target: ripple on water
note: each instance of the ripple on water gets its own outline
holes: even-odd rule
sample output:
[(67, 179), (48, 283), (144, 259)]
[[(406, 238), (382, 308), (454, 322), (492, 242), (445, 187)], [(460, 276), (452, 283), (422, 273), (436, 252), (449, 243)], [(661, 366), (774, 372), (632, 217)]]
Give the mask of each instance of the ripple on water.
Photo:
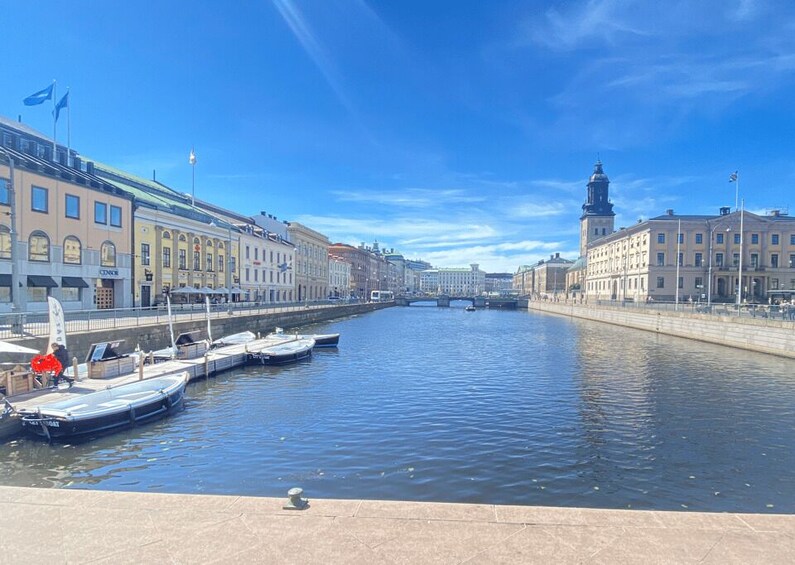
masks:
[(770, 512), (795, 512), (790, 486), (795, 483), (795, 398), (791, 362), (622, 328), (523, 312), (480, 311), (465, 315), (461, 308), (410, 308), (389, 309), (316, 327), (317, 332), (338, 331), (344, 336), (337, 352), (319, 352), (308, 362), (293, 366), (245, 368), (188, 386), (186, 410), (170, 419), (85, 443), (59, 447), (26, 438), (0, 446), (0, 472), (6, 484), (128, 490), (282, 496), (290, 486), (302, 485), (310, 496), (659, 509)]

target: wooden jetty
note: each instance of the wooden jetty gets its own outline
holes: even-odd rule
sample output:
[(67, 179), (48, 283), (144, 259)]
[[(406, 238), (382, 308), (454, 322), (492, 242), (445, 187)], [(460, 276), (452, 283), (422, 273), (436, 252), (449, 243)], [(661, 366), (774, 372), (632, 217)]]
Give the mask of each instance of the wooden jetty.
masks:
[[(14, 410), (25, 409), (34, 411), (39, 407), (49, 403), (59, 401), (137, 381), (183, 372), (187, 372), (190, 380), (212, 376), (219, 372), (228, 370), (246, 364), (249, 351), (255, 351), (265, 346), (282, 340), (266, 337), (243, 344), (230, 345), (208, 350), (199, 356), (191, 358), (177, 358), (154, 364), (140, 363), (135, 372), (104, 378), (83, 378), (75, 383), (73, 387), (39, 389), (4, 399)], [(17, 417), (7, 418), (0, 420), (0, 440), (8, 438), (21, 432), (21, 422)], [(142, 359), (148, 357), (142, 353)]]

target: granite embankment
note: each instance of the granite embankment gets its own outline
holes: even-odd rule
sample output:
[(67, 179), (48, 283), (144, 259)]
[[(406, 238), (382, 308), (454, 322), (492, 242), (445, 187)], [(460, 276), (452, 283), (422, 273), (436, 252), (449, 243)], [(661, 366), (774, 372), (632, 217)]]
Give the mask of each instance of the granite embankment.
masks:
[(685, 311), (652, 307), (646, 308), (629, 306), (598, 304), (600, 305), (535, 300), (528, 303), (529, 310), (590, 320), (673, 336), (791, 358), (795, 358), (795, 321), (757, 317), (749, 315), (737, 316), (733, 310), (725, 308), (723, 313), (699, 313), (689, 309)]
[[(212, 334), (214, 338), (246, 331), (265, 334), (277, 327), (294, 328), (373, 311), (393, 304), (366, 303), (362, 304), (328, 305), (314, 305), (299, 308), (293, 307), (245, 310), (235, 310), (231, 312), (213, 313), (211, 317)], [(162, 315), (159, 319), (135, 318), (112, 320), (114, 327), (105, 328), (92, 331), (71, 331), (69, 319), (67, 314), (67, 341), (69, 353), (82, 361), (93, 343), (122, 340), (124, 344), (119, 348), (122, 353), (130, 352), (138, 345), (144, 352), (170, 347), (170, 328)], [(202, 312), (193, 312), (191, 320), (182, 312), (177, 310), (174, 314), (173, 332), (175, 336), (189, 331), (199, 339), (207, 338), (207, 322)], [(44, 350), (47, 344), (47, 337), (40, 337), (15, 342), (35, 349)]]

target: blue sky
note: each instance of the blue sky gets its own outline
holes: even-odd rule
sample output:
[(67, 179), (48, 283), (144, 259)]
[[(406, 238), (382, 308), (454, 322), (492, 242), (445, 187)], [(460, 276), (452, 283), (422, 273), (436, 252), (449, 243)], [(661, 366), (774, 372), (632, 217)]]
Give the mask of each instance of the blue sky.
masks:
[[(575, 260), (585, 185), (598, 156), (610, 178), (617, 228), (674, 209), (679, 213), (716, 213), (720, 205), (734, 206), (735, 192), (727, 177), (737, 169), (747, 210), (790, 209), (795, 177), (795, 3), (740, 0), (651, 2), (599, 0), (558, 2), (494, 1), (279, 0), (254, 2), (46, 1), (4, 3), (2, 11), (4, 53), (0, 113), (51, 133), (50, 106), (25, 107), (21, 100), (57, 78), (59, 95), (71, 87), (71, 146), (87, 156), (149, 178), (156, 169), (158, 180), (185, 192), (191, 192), (190, 147), (197, 153), (195, 196), (249, 215), (262, 211), (321, 230), (333, 241), (378, 243), (445, 268), (477, 262), (488, 272), (511, 271), (557, 252)], [(66, 140), (66, 121), (61, 118), (58, 141)]]

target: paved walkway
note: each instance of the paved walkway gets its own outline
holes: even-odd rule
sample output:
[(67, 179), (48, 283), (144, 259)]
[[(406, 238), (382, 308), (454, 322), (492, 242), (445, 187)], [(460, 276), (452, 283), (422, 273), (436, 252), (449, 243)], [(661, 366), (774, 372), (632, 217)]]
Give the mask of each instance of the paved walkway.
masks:
[(795, 516), (666, 512), (347, 500), (310, 500), (310, 508), (300, 511), (281, 509), (288, 499), (224, 496), (166, 494), (0, 487), (0, 563), (191, 563), (286, 563), (361, 564), (432, 563), (594, 563), (617, 564), (626, 563), (789, 564), (795, 562)]

